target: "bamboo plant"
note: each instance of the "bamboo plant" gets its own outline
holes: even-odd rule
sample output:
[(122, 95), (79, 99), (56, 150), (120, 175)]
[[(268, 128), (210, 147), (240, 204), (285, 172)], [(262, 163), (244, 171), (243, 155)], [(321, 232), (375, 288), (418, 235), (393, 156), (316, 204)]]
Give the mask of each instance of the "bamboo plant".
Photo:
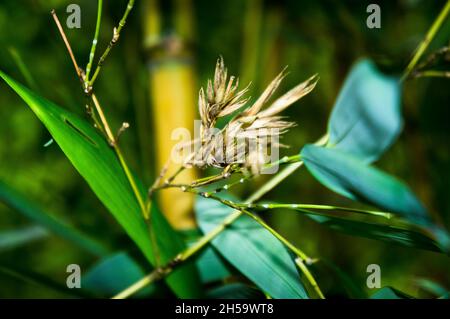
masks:
[[(400, 77), (384, 75), (371, 60), (359, 60), (350, 71), (333, 108), (323, 137), (280, 159), (270, 162), (262, 160), (260, 150), (247, 147), (254, 141), (270, 140), (269, 145), (275, 150), (284, 146), (276, 139), (297, 124), (282, 116), (283, 111), (309, 94), (320, 84), (318, 75), (305, 75), (305, 80), (280, 96), (276, 91), (286, 74), (283, 69), (255, 99), (250, 101), (247, 95), (248, 88), (239, 84), (238, 78), (229, 75), (223, 58), (219, 57), (211, 80), (194, 96), (196, 81), (192, 64), (182, 62), (181, 57), (191, 57), (177, 37), (161, 38), (155, 2), (148, 1), (144, 17), (148, 17), (144, 42), (151, 47), (149, 74), (157, 148), (156, 165), (160, 171), (151, 185), (145, 185), (130, 166), (121, 145), (120, 136), (131, 126), (125, 122), (116, 130), (111, 125), (95, 84), (120, 38), (125, 36), (126, 21), (134, 16), (135, 0), (129, 0), (121, 19), (113, 30), (111, 40), (101, 55), (97, 47), (101, 27), (103, 0), (98, 0), (98, 11), (95, 31), (86, 67), (81, 68), (55, 11), (52, 15), (73, 65), (83, 94), (89, 99), (88, 108), (88, 121), (40, 96), (2, 72), (0, 76), (26, 103), (46, 127), (58, 145), (92, 190), (136, 245), (148, 263), (145, 269), (147, 274), (141, 273), (124, 289), (114, 291), (113, 298), (127, 298), (139, 293), (151, 295), (145, 288), (163, 279), (174, 295), (181, 298), (210, 297), (208, 275), (225, 286), (230, 266), (247, 279), (240, 290), (250, 289), (269, 298), (327, 298), (313, 269), (321, 261), (320, 256), (311, 256), (290, 241), (261, 217), (261, 211), (269, 214), (278, 209), (285, 209), (306, 216), (315, 222), (350, 235), (370, 238), (446, 254), (450, 252), (450, 237), (445, 229), (434, 221), (409, 187), (404, 183), (373, 165), (397, 139), (402, 129), (400, 102), (403, 83), (423, 73), (433, 58), (423, 59), (424, 53), (450, 12), (450, 0), (446, 5)], [(368, 209), (321, 204), (265, 202), (260, 199), (293, 173), (304, 167), (318, 182), (343, 197), (372, 206)], [(21, 204), (20, 197), (0, 184), (0, 195), (19, 210), (98, 256), (108, 255), (107, 250), (66, 225), (49, 218), (41, 218), (38, 208)], [(173, 148), (168, 139), (174, 127), (190, 127), (195, 117), (195, 100), (201, 124), (200, 136), (182, 145), (194, 146), (179, 165), (166, 164)], [(245, 200), (237, 199), (231, 192), (234, 187), (256, 178), (266, 171), (278, 167), (279, 171)], [(177, 228), (193, 227), (197, 223), (201, 234), (189, 246)], [(213, 167), (217, 174), (199, 177), (195, 171)], [(217, 129), (229, 143), (219, 145), (211, 129)], [(244, 149), (234, 142), (237, 133), (244, 135)], [(211, 247), (215, 267), (202, 254)], [(189, 26), (189, 16), (178, 17), (178, 25)], [(115, 255), (131, 266), (136, 262), (128, 257)], [(189, 212), (195, 197), (195, 220)], [(210, 151), (217, 148), (226, 156), (221, 157)], [(157, 194), (166, 192), (159, 202), (154, 198)], [(223, 127), (217, 126), (220, 119), (227, 120)], [(236, 158), (236, 154), (243, 154), (243, 162)], [(116, 269), (119, 277), (124, 269)]]

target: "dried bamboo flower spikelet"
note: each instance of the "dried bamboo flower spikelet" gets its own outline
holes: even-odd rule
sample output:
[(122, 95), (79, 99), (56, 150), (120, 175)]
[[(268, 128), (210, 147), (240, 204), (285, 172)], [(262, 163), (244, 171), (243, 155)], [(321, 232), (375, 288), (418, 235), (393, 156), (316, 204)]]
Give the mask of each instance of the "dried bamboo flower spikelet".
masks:
[(274, 79), (255, 102), (244, 110), (238, 113), (221, 129), (215, 128), (218, 119), (236, 112), (244, 107), (249, 99), (244, 97), (248, 91), (248, 87), (238, 91), (239, 80), (232, 76), (228, 79), (228, 73), (221, 56), (217, 62), (215, 70), (214, 81), (208, 80), (206, 92), (202, 87), (199, 92), (199, 111), (201, 119), (200, 137), (190, 142), (195, 148), (186, 158), (185, 165), (190, 166), (204, 167), (211, 166), (222, 168), (232, 164), (238, 164), (243, 167), (251, 169), (254, 174), (259, 173), (263, 164), (268, 163), (268, 149), (274, 150), (286, 146), (279, 143), (279, 137), (296, 124), (286, 120), (278, 114), (313, 90), (318, 80), (317, 74), (304, 81), (277, 99), (268, 106), (268, 102), (286, 75), (284, 70)]

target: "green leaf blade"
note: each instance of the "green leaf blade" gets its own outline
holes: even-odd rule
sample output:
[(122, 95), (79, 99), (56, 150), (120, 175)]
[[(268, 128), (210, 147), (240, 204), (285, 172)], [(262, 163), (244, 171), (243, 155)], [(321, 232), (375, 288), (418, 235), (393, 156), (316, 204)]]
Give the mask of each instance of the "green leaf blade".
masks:
[(301, 156), (306, 166), (311, 173), (318, 180), (324, 185), (337, 193), (354, 200), (365, 202), (398, 214), (407, 219), (421, 225), (428, 224), (429, 218), (424, 207), (405, 184), (385, 173), (360, 161), (356, 158), (339, 150), (320, 147), (312, 145), (307, 145), (302, 149)]
[(328, 146), (350, 153), (366, 163), (372, 162), (378, 159), (396, 139), (402, 128), (402, 119), (400, 109), (401, 86), (397, 78), (386, 76), (379, 72), (373, 62), (369, 60), (362, 60), (353, 67), (341, 90), (334, 107), (328, 125), (329, 140)]
[[(228, 261), (261, 289), (274, 298), (298, 298), (302, 299), (309, 298), (302, 284), (296, 267), (290, 255), (279, 241), (252, 219), (244, 215), (220, 233), (212, 242), (214, 246)], [(199, 197), (196, 203), (196, 212), (200, 227), (204, 233), (209, 232), (222, 222), (233, 210), (220, 203)]]
[[(47, 128), (54, 139), (75, 168), (86, 181), (97, 196), (140, 249), (149, 262), (154, 266), (157, 264), (154, 247), (149, 234), (149, 230), (127, 178), (114, 152), (105, 139), (89, 123), (77, 116), (63, 109), (51, 102), (37, 95), (0, 71), (0, 75), (15, 92), (25, 101), (40, 120)], [(194, 267), (186, 267), (182, 266), (167, 279), (169, 285), (179, 298), (198, 297), (198, 287), (197, 274)], [(165, 238), (169, 238), (169, 242), (165, 241), (165, 245), (171, 249), (161, 249), (163, 255), (161, 259), (167, 261), (184, 248), (184, 243), (174, 242), (178, 235), (170, 226), (158, 210), (152, 216), (159, 222), (156, 237), (160, 233), (164, 234)]]

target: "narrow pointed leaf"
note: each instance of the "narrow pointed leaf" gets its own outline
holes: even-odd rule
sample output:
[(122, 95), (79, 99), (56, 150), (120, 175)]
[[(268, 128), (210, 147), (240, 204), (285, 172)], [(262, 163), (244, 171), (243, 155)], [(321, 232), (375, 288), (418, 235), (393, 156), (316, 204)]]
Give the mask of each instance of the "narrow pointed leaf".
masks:
[[(35, 94), (0, 71), (0, 75), (7, 83), (29, 106), (49, 131), (62, 150), (93, 191), (137, 245), (152, 265), (156, 265), (157, 260), (147, 225), (143, 217), (125, 174), (115, 154), (104, 138), (89, 123), (77, 116), (63, 109), (51, 102)], [(179, 297), (197, 297), (198, 286), (191, 283), (196, 277), (195, 268), (180, 267), (177, 272), (173, 273), (167, 280), (169, 285)], [(161, 233), (170, 234), (170, 240), (165, 240), (166, 247), (171, 245), (171, 250), (161, 249), (161, 259), (167, 259), (174, 255), (174, 251), (179, 249), (180, 245), (176, 242), (177, 234), (170, 226), (158, 210), (153, 210), (153, 219), (157, 220), (162, 228), (157, 230)], [(168, 251), (168, 255), (163, 255)], [(187, 270), (187, 274), (182, 273)]]

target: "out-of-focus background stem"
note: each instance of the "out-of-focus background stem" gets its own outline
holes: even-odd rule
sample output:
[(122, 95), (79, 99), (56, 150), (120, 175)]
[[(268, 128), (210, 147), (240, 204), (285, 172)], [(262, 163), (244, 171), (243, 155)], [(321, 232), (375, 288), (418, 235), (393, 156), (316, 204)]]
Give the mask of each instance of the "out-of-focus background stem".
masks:
[[(193, 37), (193, 14), (190, 0), (179, 0), (173, 1), (174, 8), (173, 17), (173, 31), (167, 34), (163, 34), (161, 24), (162, 20), (159, 11), (159, 4), (157, 0), (145, 0), (144, 5), (144, 42), (147, 52), (147, 64), (149, 76), (149, 90), (151, 106), (151, 122), (154, 128), (155, 146), (154, 159), (156, 163), (156, 175), (166, 164), (169, 158), (170, 162), (166, 176), (170, 176), (178, 169), (179, 165), (170, 160), (173, 147), (180, 140), (172, 140), (172, 132), (178, 128), (190, 129), (192, 137), (196, 110), (197, 81), (193, 54), (190, 47)], [(178, 229), (187, 229), (195, 226), (195, 221), (193, 213), (193, 194), (181, 193), (173, 188), (158, 193), (158, 200), (163, 211), (171, 224)], [(182, 182), (190, 182), (196, 178), (193, 168), (185, 171), (176, 179)]]

